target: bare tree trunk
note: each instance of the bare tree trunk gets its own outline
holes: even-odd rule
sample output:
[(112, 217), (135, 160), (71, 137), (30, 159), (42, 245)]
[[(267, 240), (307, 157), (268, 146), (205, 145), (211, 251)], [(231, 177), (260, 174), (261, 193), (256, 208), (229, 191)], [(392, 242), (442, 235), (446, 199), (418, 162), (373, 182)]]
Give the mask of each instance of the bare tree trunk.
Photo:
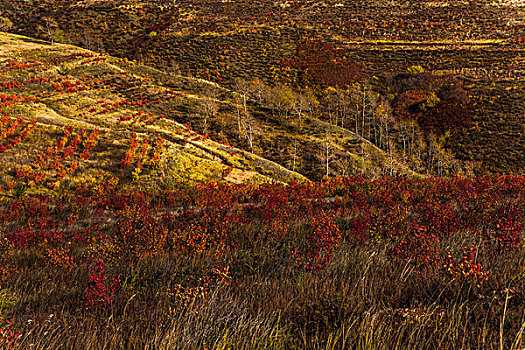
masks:
[(294, 139), (294, 145), (293, 162), (293, 170), (296, 171), (296, 162), (297, 146), (297, 142), (295, 138)]
[(358, 106), (356, 103), (356, 107), (355, 122), (355, 132), (357, 136), (358, 134), (358, 129), (359, 113)]
[(330, 176), (329, 175), (329, 144), (328, 137), (326, 140), (326, 177)]
[(247, 131), (246, 133), (250, 148), (251, 153), (253, 153), (253, 127), (251, 121), (248, 124)]
[(241, 108), (238, 104), (242, 102), (240, 99), (235, 103), (237, 115), (237, 118), (238, 130), (240, 136), (242, 132), (242, 115)]
[(361, 136), (364, 137), (365, 127), (365, 94), (365, 90), (363, 86), (362, 105), (362, 125)]
[(45, 22), (46, 26), (46, 30), (50, 41), (51, 41), (51, 45), (54, 45), (54, 38), (51, 32), (51, 28), (49, 20), (46, 19)]

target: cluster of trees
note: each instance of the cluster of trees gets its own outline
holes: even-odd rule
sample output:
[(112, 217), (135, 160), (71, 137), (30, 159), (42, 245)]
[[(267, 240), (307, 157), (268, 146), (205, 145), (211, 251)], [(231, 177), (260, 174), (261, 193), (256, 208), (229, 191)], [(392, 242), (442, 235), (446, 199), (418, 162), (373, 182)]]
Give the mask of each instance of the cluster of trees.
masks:
[[(319, 119), (326, 122), (325, 138), (321, 159), (327, 175), (335, 173), (329, 168), (336, 160), (334, 143), (330, 134), (332, 125), (351, 133), (364, 142), (369, 142), (386, 152), (393, 160), (406, 164), (417, 172), (445, 175), (461, 172), (459, 163), (446, 148), (446, 141), (455, 130), (471, 126), (474, 106), (458, 79), (452, 76), (441, 76), (428, 73), (420, 66), (409, 67), (405, 73), (383, 79), (367, 77), (362, 66), (346, 61), (345, 50), (340, 50), (329, 44), (316, 41), (308, 41), (299, 45), (294, 56), (281, 64), (296, 70), (295, 79), (270, 85), (258, 79), (251, 81), (237, 79), (233, 85), (238, 131), (245, 139), (253, 153), (255, 135), (261, 132), (260, 120), (253, 117), (253, 104), (268, 110), (281, 126), (292, 126), (295, 133), (301, 135), (306, 120)], [(197, 113), (204, 116), (205, 132), (208, 125), (207, 119), (216, 115), (217, 107), (214, 96), (208, 96), (197, 108)], [(295, 171), (297, 164), (297, 138), (290, 147), (290, 161), (286, 163)], [(367, 154), (361, 149), (360, 156), (366, 158)]]
[(364, 67), (360, 64), (349, 61), (346, 57), (347, 51), (337, 48), (332, 44), (316, 40), (308, 40), (298, 46), (293, 57), (289, 59), (282, 60), (281, 64), (296, 69), (299, 73), (299, 78), (298, 83), (304, 85), (318, 84), (332, 86), (345, 86), (350, 85), (356, 81), (360, 81), (365, 78)]
[(422, 71), (421, 67), (416, 66), (408, 68), (406, 73), (387, 79), (387, 90), (393, 97), (392, 104), (397, 118), (416, 120), (425, 132), (433, 132), (439, 135), (472, 125), (472, 113), (474, 109), (474, 105), (458, 79), (453, 76), (440, 76)]

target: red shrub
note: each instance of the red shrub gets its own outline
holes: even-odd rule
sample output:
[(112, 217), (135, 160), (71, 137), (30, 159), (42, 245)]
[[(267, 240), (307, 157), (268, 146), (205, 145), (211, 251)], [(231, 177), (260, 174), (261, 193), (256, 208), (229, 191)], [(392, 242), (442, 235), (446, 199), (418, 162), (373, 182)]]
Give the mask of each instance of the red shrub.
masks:
[(339, 244), (341, 239), (341, 233), (338, 226), (334, 223), (335, 219), (324, 212), (321, 213), (311, 218), (306, 235), (304, 240), (297, 242), (295, 247), (291, 250), (293, 260), (297, 267), (301, 267), (307, 270), (322, 270), (331, 260), (331, 249)]
[(462, 258), (456, 261), (449, 252), (447, 255), (447, 261), (444, 267), (448, 275), (455, 279), (464, 280), (479, 286), (487, 279), (488, 281), (489, 273), (482, 264), (476, 262), (477, 254), (475, 245), (467, 250), (464, 250)]
[(105, 264), (103, 260), (98, 260), (92, 271), (90, 272), (89, 277), (88, 286), (85, 293), (85, 298), (86, 300), (85, 305), (88, 309), (97, 310), (101, 310), (109, 308), (115, 295), (121, 289), (121, 282), (120, 278), (112, 277), (111, 281), (108, 281), (104, 270)]
[(155, 220), (146, 206), (138, 206), (134, 207), (128, 206), (121, 213), (121, 215), (116, 225), (114, 235), (116, 243), (119, 245), (125, 255), (125, 258), (140, 259), (156, 254), (162, 250), (166, 241), (167, 229)]
[(21, 336), (21, 333), (15, 333), (10, 327), (11, 322), (3, 317), (3, 316), (0, 312), (0, 322), (4, 323), (0, 327), (0, 348), (8, 350), (15, 349), (18, 340)]
[(391, 256), (400, 260), (405, 264), (412, 266), (416, 271), (421, 272), (426, 270), (433, 269), (439, 265), (439, 250), (437, 246), (439, 241), (438, 237), (430, 233), (427, 227), (423, 226), (418, 223), (412, 223), (403, 235), (398, 238), (394, 246), (389, 252)]
[(364, 78), (363, 66), (359, 64), (347, 61), (345, 57), (345, 50), (337, 49), (331, 44), (319, 41), (308, 41), (297, 47), (295, 55), (291, 59), (282, 61), (282, 65), (295, 68), (300, 71), (303, 83), (318, 83), (326, 85), (344, 87), (349, 85)]

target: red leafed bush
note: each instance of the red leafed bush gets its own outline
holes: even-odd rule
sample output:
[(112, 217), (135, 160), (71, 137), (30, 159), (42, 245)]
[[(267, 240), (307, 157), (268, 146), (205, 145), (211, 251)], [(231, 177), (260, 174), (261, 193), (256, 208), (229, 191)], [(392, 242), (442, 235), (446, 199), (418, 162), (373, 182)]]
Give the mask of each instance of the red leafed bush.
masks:
[(0, 349), (4, 349), (8, 350), (15, 349), (18, 340), (21, 336), (21, 333), (16, 333), (12, 330), (10, 326), (11, 322), (3, 317), (3, 316), (0, 312), (0, 320), (3, 324), (0, 327)]
[[(0, 266), (0, 288), (2, 288), (3, 287), (5, 282), (14, 276), (16, 276), (19, 272), (17, 268), (12, 267), (8, 265), (9, 266)], [(0, 318), (1, 320), (1, 316), (0, 314)]]
[(476, 247), (473, 246), (463, 251), (463, 257), (456, 261), (449, 252), (447, 255), (447, 261), (444, 268), (449, 276), (456, 279), (469, 282), (479, 286), (485, 281), (488, 280), (489, 272), (485, 270), (484, 265), (476, 262), (477, 254)]
[(124, 169), (130, 166), (135, 156), (136, 151), (139, 145), (139, 143), (136, 137), (136, 133), (133, 133), (131, 137), (128, 141), (128, 148), (125, 153), (121, 160), (121, 169)]
[(434, 235), (441, 237), (449, 237), (453, 235), (461, 228), (461, 224), (459, 220), (458, 215), (449, 205), (440, 205), (436, 203), (422, 205), (418, 210), (419, 216), (421, 221), (424, 222), (428, 229), (428, 231)]
[(483, 229), (483, 235), (488, 246), (498, 251), (512, 251), (517, 249), (522, 240), (523, 228), (522, 224), (523, 216), (522, 210), (515, 207), (511, 207), (509, 208), (496, 210), (490, 217), (490, 225), (489, 225)]
[(413, 267), (416, 271), (421, 272), (434, 269), (439, 265), (440, 257), (440, 251), (438, 247), (439, 240), (437, 236), (431, 233), (426, 226), (424, 226), (417, 222), (414, 222), (407, 228), (405, 233), (398, 238), (393, 247), (389, 252), (389, 255), (394, 258), (398, 259), (404, 263)]
[(472, 123), (472, 118), (475, 107), (467, 92), (463, 88), (461, 83), (456, 77), (448, 75), (446, 76), (436, 75), (427, 72), (410, 76), (400, 75), (386, 80), (390, 91), (394, 96), (392, 104), (395, 117), (402, 119), (413, 119), (417, 121), (424, 131), (431, 132), (441, 135), (448, 131), (469, 127)]
[(321, 211), (321, 213), (311, 218), (304, 239), (300, 239), (295, 243), (295, 247), (291, 250), (292, 258), (296, 266), (309, 270), (319, 270), (324, 269), (331, 260), (331, 250), (341, 242), (341, 233), (338, 226), (335, 223), (335, 218)]
[(89, 275), (88, 286), (85, 293), (85, 298), (86, 300), (85, 305), (88, 309), (95, 310), (102, 310), (110, 307), (115, 294), (121, 289), (121, 279), (113, 276), (109, 282), (104, 270), (105, 264), (103, 260), (98, 260)]
[(60, 241), (63, 237), (63, 232), (57, 229), (54, 222), (52, 220), (48, 221), (42, 219), (38, 219), (35, 225), (31, 223), (24, 227), (16, 228), (8, 233), (6, 236), (10, 243), (17, 248), (41, 245)]
[(148, 208), (144, 206), (128, 206), (121, 212), (121, 216), (117, 222), (114, 234), (115, 240), (122, 250), (125, 258), (132, 259), (142, 259), (160, 252), (164, 246), (166, 241), (167, 230), (164, 226), (157, 222), (150, 212)]
[(70, 270), (75, 267), (77, 267), (77, 265), (73, 258), (70, 254), (70, 247), (68, 244), (68, 247), (63, 249), (46, 249), (44, 255), (47, 264), (51, 266), (62, 267), (66, 268)]
[(361, 80), (366, 76), (363, 72), (364, 67), (362, 65), (348, 61), (345, 56), (346, 51), (341, 49), (337, 49), (331, 44), (319, 41), (308, 41), (297, 47), (295, 55), (290, 59), (282, 61), (282, 65), (286, 67), (292, 67), (298, 70), (304, 83), (317, 83), (332, 86), (337, 86), (342, 87), (350, 85), (355, 82)]

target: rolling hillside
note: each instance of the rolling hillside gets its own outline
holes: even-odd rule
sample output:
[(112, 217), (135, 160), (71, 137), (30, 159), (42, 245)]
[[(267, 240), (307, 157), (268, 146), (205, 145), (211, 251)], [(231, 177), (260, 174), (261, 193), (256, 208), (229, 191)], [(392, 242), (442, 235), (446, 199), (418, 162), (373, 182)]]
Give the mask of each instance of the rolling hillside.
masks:
[(258, 183), (273, 180), (281, 181), (304, 180), (302, 176), (287, 170), (274, 163), (224, 143), (218, 143), (178, 122), (171, 110), (200, 99), (195, 93), (207, 85), (217, 88), (214, 84), (194, 79), (174, 78), (185, 90), (181, 90), (163, 85), (155, 71), (74, 47), (56, 44), (52, 46), (45, 42), (2, 33), (0, 39), (0, 88), (2, 123), (2, 177), (7, 184), (43, 185), (49, 188), (66, 187), (78, 181), (97, 176), (113, 176), (133, 186), (171, 189), (206, 180), (238, 182), (248, 180)]
[[(230, 88), (239, 77), (249, 81), (258, 78), (270, 85), (283, 78), (282, 61), (291, 58), (302, 39), (316, 38), (348, 50), (348, 60), (362, 64), (367, 74), (384, 79), (403, 72), (408, 66), (419, 65), (432, 74), (453, 74), (459, 77), (477, 105), (472, 128), (456, 133), (446, 141), (446, 147), (461, 162), (474, 162), (481, 172), (504, 173), (518, 173), (525, 168), (523, 120), (525, 83), (523, 79), (524, 49), (524, 14), (518, 2), (480, 0), (451, 2), (443, 1), (390, 2), (376, 1), (234, 1), (189, 0), (180, 2), (160, 1), (117, 1), (7, 0), (1, 5), (4, 30), (50, 40), (70, 43), (123, 58), (133, 59), (162, 70), (209, 80)], [(285, 165), (290, 162), (283, 153), (290, 140), (281, 143), (278, 137), (269, 140), (259, 140), (260, 154)], [(311, 178), (320, 178), (324, 172), (321, 167), (303, 167), (295, 161), (297, 170)], [(345, 174), (340, 165), (333, 170), (333, 174)], [(267, 142), (278, 144), (273, 151), (268, 150)], [(231, 141), (246, 148), (241, 139)], [(311, 157), (305, 156), (306, 163), (314, 162)]]
[(0, 0), (0, 349), (167, 349), (276, 349), (440, 349), (524, 349), (525, 311), (525, 37), (525, 8), (521, 1), (365, 0)]
[[(249, 120), (237, 114), (239, 106), (234, 92), (211, 82), (167, 73), (129, 61), (98, 54), (72, 46), (56, 44), (3, 33), (0, 40), (0, 83), (3, 159), (2, 175), (8, 186), (41, 185), (48, 189), (67, 188), (79, 180), (95, 176), (112, 176), (137, 188), (175, 189), (208, 180), (238, 182), (247, 180), (257, 183), (271, 181), (305, 181), (305, 177), (278, 164), (290, 165), (290, 153), (277, 152), (275, 143), (288, 144), (294, 142), (304, 152), (296, 157), (296, 164), (302, 164), (306, 176), (315, 177), (327, 162), (322, 153), (328, 150), (330, 167), (335, 157), (352, 160), (356, 171), (377, 172), (382, 168), (395, 166), (395, 171), (410, 172), (372, 144), (352, 133), (314, 118), (306, 119), (298, 137), (296, 123), (278, 125), (261, 106), (249, 106), (254, 111)], [(230, 145), (239, 144), (249, 147), (248, 136), (255, 137), (253, 153)], [(210, 103), (214, 109), (202, 126), (207, 113), (203, 108)], [(365, 161), (356, 153), (363, 150), (369, 155)]]

